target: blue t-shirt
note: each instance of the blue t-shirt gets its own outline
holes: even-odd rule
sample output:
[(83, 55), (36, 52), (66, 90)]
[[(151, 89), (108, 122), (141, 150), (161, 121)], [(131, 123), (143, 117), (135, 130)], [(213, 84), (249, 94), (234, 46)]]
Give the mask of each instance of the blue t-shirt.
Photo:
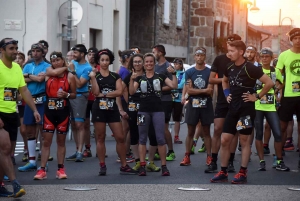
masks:
[[(23, 69), (23, 74), (31, 74), (37, 76), (38, 76), (38, 74), (42, 72), (45, 73), (47, 68), (50, 67), (50, 64), (44, 61), (41, 61), (37, 66), (34, 61), (25, 65)], [(35, 81), (27, 83), (27, 86), (29, 90), (32, 95), (37, 95), (43, 93), (45, 93), (45, 81), (43, 82), (33, 82)]]
[(119, 74), (122, 80), (123, 81), (130, 73), (130, 71), (126, 68), (123, 66), (121, 66), (118, 74)]
[[(155, 72), (161, 74), (165, 75), (165, 76), (171, 80), (172, 80), (172, 74), (167, 71), (167, 69), (170, 65), (170, 64), (167, 60), (164, 64), (160, 65), (157, 63), (155, 66)], [(172, 99), (171, 90), (169, 91), (163, 91), (162, 93), (161, 100), (164, 101), (172, 101)], [(164, 84), (163, 82), (163, 86), (166, 86), (165, 82)]]
[[(193, 84), (193, 88), (198, 89), (206, 89), (209, 83), (210, 69), (207, 67), (206, 67), (202, 70), (198, 70), (194, 67), (189, 69), (188, 69), (185, 74), (185, 81), (191, 79)], [(198, 94), (200, 95), (194, 95), (194, 97), (208, 97), (208, 95), (202, 95)]]
[[(78, 79), (82, 78), (81, 77), (87, 80), (88, 81), (90, 80), (89, 74), (92, 70), (92, 68), (88, 62), (84, 63), (85, 64), (80, 64), (76, 61), (72, 60), (73, 63), (75, 67), (75, 69)], [(89, 82), (87, 82), (87, 83), (80, 88), (77, 88), (76, 91), (80, 93), (87, 92), (88, 92), (88, 88)]]
[(173, 101), (176, 102), (181, 102), (182, 94), (182, 90), (185, 84), (185, 72), (183, 71), (178, 71), (177, 70), (176, 75), (178, 82), (178, 88), (174, 90), (172, 90), (172, 92), (174, 96), (174, 97)]

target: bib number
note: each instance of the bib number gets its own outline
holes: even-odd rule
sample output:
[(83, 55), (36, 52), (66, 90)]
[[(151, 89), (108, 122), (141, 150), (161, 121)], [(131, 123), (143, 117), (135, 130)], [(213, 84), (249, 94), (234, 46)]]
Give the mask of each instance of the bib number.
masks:
[(64, 100), (62, 99), (54, 98), (50, 98), (48, 102), (48, 108), (51, 110), (59, 110), (64, 109)]
[(260, 99), (260, 104), (274, 104), (274, 95), (269, 93), (265, 95)]
[(295, 92), (300, 92), (300, 81), (295, 81), (297, 82), (292, 82), (292, 91)]
[(236, 128), (238, 131), (241, 130), (249, 128), (252, 128), (252, 123), (251, 119), (249, 115), (242, 117), (238, 120), (236, 127)]
[(132, 112), (134, 111), (138, 111), (139, 107), (139, 103), (131, 102), (129, 102), (128, 106), (128, 110)]
[(142, 114), (138, 114), (137, 117), (137, 124), (138, 126), (142, 126), (146, 125), (145, 118), (146, 117)]
[(113, 110), (114, 102), (114, 100), (104, 99), (100, 99), (99, 104), (100, 111), (101, 110)]
[(2, 100), (7, 101), (16, 101), (17, 99), (17, 89), (15, 88), (11, 88), (5, 87), (4, 90), (4, 99)]
[(196, 98), (192, 99), (192, 107), (195, 108), (207, 108), (207, 98)]
[(39, 96), (37, 97), (33, 97), (33, 99), (34, 103), (38, 105), (39, 104), (43, 104), (43, 96)]
[(178, 98), (179, 97), (179, 93), (173, 93), (174, 98)]

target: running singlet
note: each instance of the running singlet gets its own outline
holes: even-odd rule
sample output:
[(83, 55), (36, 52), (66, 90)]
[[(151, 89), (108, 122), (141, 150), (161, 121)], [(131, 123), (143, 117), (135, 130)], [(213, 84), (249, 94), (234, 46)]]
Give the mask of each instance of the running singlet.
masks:
[[(223, 73), (228, 79), (230, 90), (231, 95), (232, 93), (232, 99), (229, 105), (229, 108), (233, 110), (237, 110), (241, 108), (242, 107), (251, 105), (254, 102), (244, 102), (242, 98), (243, 93), (248, 93), (252, 94), (255, 92), (254, 87), (255, 89), (256, 80), (261, 78), (264, 74), (261, 68), (256, 67), (252, 63), (245, 61), (244, 63), (239, 66), (237, 66), (233, 63), (228, 64), (227, 70)], [(253, 108), (254, 110), (254, 106), (253, 104)]]
[[(131, 111), (137, 111), (139, 110), (140, 102), (140, 96), (141, 90), (142, 89), (138, 88), (135, 94), (131, 95), (129, 93), (128, 102), (128, 110)], [(123, 81), (126, 85), (128, 90), (129, 88), (130, 80), (132, 73), (131, 72), (128, 76), (127, 75)]]
[[(276, 111), (276, 106), (275, 108), (276, 102), (276, 100), (274, 94), (274, 88), (271, 88), (268, 93), (261, 98), (261, 99), (256, 101), (255, 104), (255, 108), (256, 110), (265, 111)], [(276, 80), (277, 80), (282, 83), (283, 82), (281, 73), (280, 72), (278, 69), (271, 67), (274, 70), (269, 70), (262, 68), (264, 74), (268, 75), (272, 80), (275, 85)], [(264, 86), (258, 79), (257, 81), (257, 85), (260, 85), (257, 87), (256, 85), (257, 91), (257, 93), (260, 93), (263, 86)]]
[(182, 90), (185, 84), (185, 72), (183, 71), (178, 71), (177, 70), (176, 75), (178, 81), (178, 85), (177, 89), (173, 90), (172, 89), (173, 97), (173, 101), (176, 102), (181, 102), (182, 94)]
[(22, 72), (22, 70), (18, 64), (14, 62), (12, 62), (12, 68), (10, 68), (6, 67), (4, 63), (0, 59), (0, 112), (5, 113), (15, 113), (16, 111), (18, 89), (21, 87), (27, 86), (26, 85)]
[(66, 72), (63, 77), (50, 77), (46, 82), (46, 104), (45, 106), (47, 110), (61, 110), (66, 108), (68, 101), (64, 98), (58, 98), (57, 95), (58, 90), (62, 89), (64, 91), (69, 93), (70, 87), (68, 80), (68, 72)]
[(290, 49), (283, 52), (279, 55), (278, 61), (276, 67), (281, 70), (285, 69), (284, 70), (285, 82), (284, 97), (299, 97), (300, 95), (300, 55), (299, 53), (297, 54), (293, 52)]

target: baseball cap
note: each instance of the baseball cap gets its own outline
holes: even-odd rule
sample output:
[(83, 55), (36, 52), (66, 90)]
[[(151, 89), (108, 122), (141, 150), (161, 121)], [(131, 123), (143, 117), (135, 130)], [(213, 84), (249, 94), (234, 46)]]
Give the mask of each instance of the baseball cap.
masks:
[(252, 45), (248, 45), (250, 46), (247, 46), (246, 50), (251, 50), (256, 52), (257, 50), (258, 49), (254, 46)]
[(300, 36), (300, 28), (294, 28), (286, 34), (289, 36), (291, 42), (295, 36)]
[(86, 47), (82, 44), (79, 44), (75, 45), (75, 46), (71, 48), (71, 50), (76, 51), (78, 51), (86, 54), (87, 52), (87, 51)]
[(183, 63), (182, 59), (177, 58), (175, 59), (174, 59), (173, 63), (176, 63), (183, 64)]
[(262, 48), (260, 52), (260, 55), (265, 54), (267, 54), (271, 56), (272, 58), (273, 54), (273, 51), (269, 48)]
[(237, 40), (241, 40), (241, 37), (237, 34), (232, 34), (227, 37), (227, 42), (231, 42)]
[(44, 52), (44, 51), (43, 47), (41, 43), (36, 43), (31, 46), (31, 50), (36, 49), (38, 49), (42, 51), (43, 54)]
[(88, 50), (88, 53), (97, 53), (98, 51), (98, 49), (94, 47), (90, 47)]

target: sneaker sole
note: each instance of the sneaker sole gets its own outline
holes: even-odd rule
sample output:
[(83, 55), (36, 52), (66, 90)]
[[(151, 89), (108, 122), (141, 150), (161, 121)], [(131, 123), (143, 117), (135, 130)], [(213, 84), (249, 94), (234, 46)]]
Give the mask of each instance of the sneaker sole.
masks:
[(170, 173), (168, 172), (166, 173), (162, 173), (162, 176), (170, 176)]
[(77, 160), (76, 158), (75, 162), (84, 162), (84, 160)]
[(180, 163), (180, 166), (190, 166), (191, 164), (192, 163), (186, 164), (184, 164)]
[(146, 173), (140, 173), (142, 174), (138, 174), (138, 176), (146, 176)]
[(246, 181), (237, 182), (233, 181), (230, 182), (233, 184), (246, 184), (247, 183), (247, 179)]
[(290, 169), (286, 169), (276, 168), (277, 171), (281, 171), (286, 172), (290, 171)]
[(19, 193), (18, 191), (14, 196), (11, 196), (15, 198), (21, 197), (26, 194), (26, 191), (24, 189), (20, 189)]
[(175, 159), (176, 158), (172, 159), (167, 159), (166, 157), (166, 161), (174, 161)]
[(48, 161), (53, 161), (53, 158), (48, 158)]
[(161, 169), (160, 168), (155, 170), (152, 169), (148, 169), (147, 167), (146, 171), (151, 172), (160, 172)]
[(99, 173), (98, 176), (106, 176), (106, 173)]
[(223, 183), (228, 182), (228, 179), (226, 179), (215, 181), (211, 179), (210, 182), (213, 183)]
[(295, 148), (284, 148), (284, 151), (294, 151)]
[(56, 179), (60, 179), (59, 180), (63, 179), (67, 179), (67, 176), (63, 177), (56, 176)]
[(205, 173), (216, 173), (217, 172), (217, 168), (216, 170), (211, 170), (209, 171), (205, 170)]
[(120, 171), (120, 174), (123, 175), (134, 175), (138, 174), (138, 172), (134, 173), (130, 172), (124, 172)]
[(259, 168), (258, 171), (266, 171), (266, 169), (264, 168)]
[(43, 180), (47, 179), (47, 175), (46, 177), (40, 178), (34, 177), (33, 180)]
[(38, 170), (36, 169), (38, 168), (34, 169), (22, 170), (18, 169), (19, 172), (30, 172)]

